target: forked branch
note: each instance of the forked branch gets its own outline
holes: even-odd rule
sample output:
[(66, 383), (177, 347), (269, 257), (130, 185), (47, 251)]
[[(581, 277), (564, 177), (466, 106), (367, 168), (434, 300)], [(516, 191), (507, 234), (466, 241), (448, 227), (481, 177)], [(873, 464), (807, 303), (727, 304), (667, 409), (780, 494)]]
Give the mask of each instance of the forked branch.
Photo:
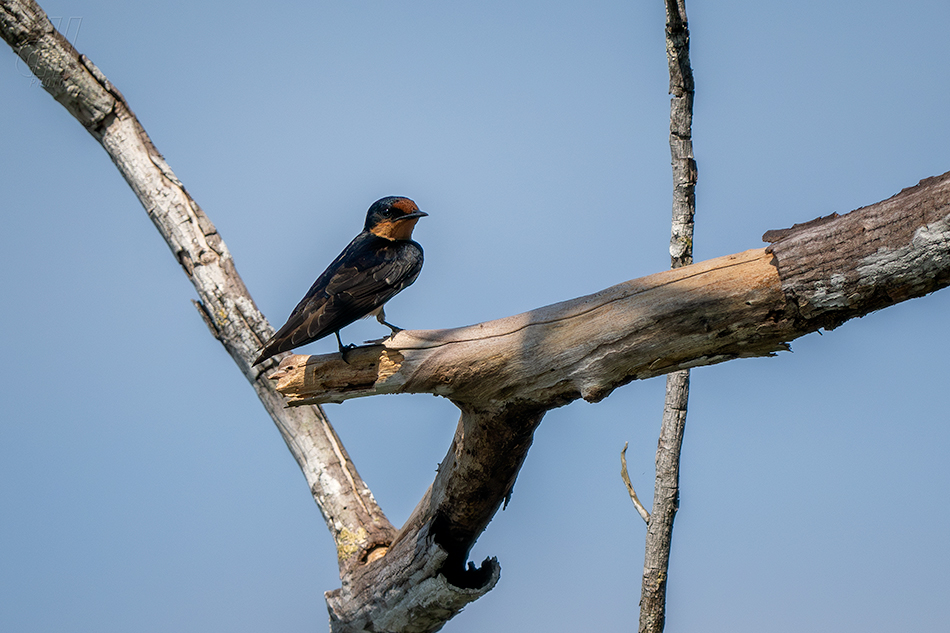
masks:
[(433, 393), (452, 399), (464, 414), (435, 482), (396, 539), (394, 555), (356, 572), (354, 581), (330, 598), (332, 612), (344, 618), (379, 596), (380, 587), (391, 587), (392, 569), (402, 569), (411, 549), (421, 553), (429, 543), (439, 544), (445, 556), (441, 574), (456, 587), (490, 588), (497, 577), (497, 564), (490, 559), (478, 570), (462, 571), (469, 549), (509, 492), (544, 411), (581, 397), (595, 402), (630, 380), (741, 357), (769, 355), (797, 337), (909, 298), (923, 295), (950, 284), (950, 173), (924, 181), (888, 200), (840, 217), (815, 221), (766, 236), (777, 241), (771, 247), (719, 258), (628, 282), (591, 295), (500, 320), (452, 330), (402, 332), (381, 344), (350, 352), (347, 366), (338, 355), (288, 357), (275, 374), (279, 390), (298, 403), (397, 393)]

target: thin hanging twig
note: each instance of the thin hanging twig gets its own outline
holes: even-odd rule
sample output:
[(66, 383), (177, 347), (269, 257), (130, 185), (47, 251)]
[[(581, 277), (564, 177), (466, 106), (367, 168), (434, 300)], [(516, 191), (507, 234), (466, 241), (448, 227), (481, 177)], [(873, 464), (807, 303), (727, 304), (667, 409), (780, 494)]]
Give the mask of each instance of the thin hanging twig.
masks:
[(649, 525), (650, 515), (639, 499), (633, 487), (629, 476), (626, 459), (625, 455), (629, 444), (625, 442), (625, 445), (621, 453), (621, 476), (627, 489), (629, 495), (636, 509), (647, 525)]

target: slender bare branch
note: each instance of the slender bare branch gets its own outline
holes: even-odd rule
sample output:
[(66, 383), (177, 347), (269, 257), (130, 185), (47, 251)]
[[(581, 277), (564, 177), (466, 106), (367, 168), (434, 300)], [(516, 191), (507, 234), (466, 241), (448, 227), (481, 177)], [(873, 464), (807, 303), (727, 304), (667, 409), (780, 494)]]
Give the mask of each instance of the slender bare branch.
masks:
[(684, 0), (665, 0), (667, 20), (666, 27), (666, 45), (670, 78), (669, 91), (671, 95), (670, 134), (671, 163), (673, 174), (673, 195), (671, 240), (670, 245), (671, 267), (676, 268), (691, 264), (695, 207), (695, 188), (698, 174), (693, 152), (691, 133), (694, 93), (694, 82), (689, 57), (689, 35)]
[(673, 521), (679, 505), (679, 472), (681, 449), (685, 430), (686, 410), (690, 378), (689, 370), (673, 372), (668, 375), (665, 403), (656, 457), (655, 487), (652, 513), (647, 530), (640, 604), (640, 631), (661, 632), (665, 624), (665, 602), (672, 537)]
[[(656, 458), (655, 488), (652, 515), (648, 524), (641, 594), (639, 631), (643, 632), (660, 633), (665, 625), (665, 601), (673, 523), (678, 508), (680, 455), (685, 428), (689, 391), (689, 369), (675, 372), (667, 376), (666, 395)], [(697, 171), (693, 153), (691, 133), (694, 92), (694, 83), (689, 57), (689, 34), (684, 0), (665, 0), (667, 21), (665, 32), (670, 81), (671, 106), (670, 115), (670, 144), (673, 181), (672, 225), (670, 251), (672, 268), (687, 266), (693, 262), (692, 252)]]
[(626, 452), (629, 444), (625, 442), (625, 445), (621, 453), (621, 477), (627, 489), (629, 495), (637, 511), (647, 525), (649, 525), (650, 515), (649, 511), (645, 508), (639, 499), (632, 484), (628, 471), (626, 456)]

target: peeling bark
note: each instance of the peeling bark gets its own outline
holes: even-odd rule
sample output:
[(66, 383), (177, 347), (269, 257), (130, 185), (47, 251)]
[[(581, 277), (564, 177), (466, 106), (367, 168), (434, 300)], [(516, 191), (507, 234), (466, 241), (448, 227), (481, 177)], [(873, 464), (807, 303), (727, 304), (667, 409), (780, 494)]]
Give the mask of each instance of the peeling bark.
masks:
[(767, 250), (775, 255), (784, 294), (794, 305), (803, 321), (831, 330), (849, 319), (912, 298), (922, 296), (950, 284), (950, 266), (948, 250), (950, 235), (950, 218), (947, 214), (950, 197), (950, 178), (945, 174), (924, 180), (889, 199), (842, 216), (833, 215), (781, 231), (769, 231), (762, 238), (773, 243)]

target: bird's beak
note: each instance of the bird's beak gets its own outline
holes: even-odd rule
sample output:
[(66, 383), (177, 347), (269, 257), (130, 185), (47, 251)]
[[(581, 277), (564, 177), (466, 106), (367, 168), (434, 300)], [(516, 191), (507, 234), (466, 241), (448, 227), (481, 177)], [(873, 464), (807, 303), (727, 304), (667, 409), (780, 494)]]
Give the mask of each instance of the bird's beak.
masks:
[(399, 220), (403, 220), (415, 218), (419, 218), (429, 216), (426, 212), (421, 211), (417, 211), (405, 215), (397, 219)]

